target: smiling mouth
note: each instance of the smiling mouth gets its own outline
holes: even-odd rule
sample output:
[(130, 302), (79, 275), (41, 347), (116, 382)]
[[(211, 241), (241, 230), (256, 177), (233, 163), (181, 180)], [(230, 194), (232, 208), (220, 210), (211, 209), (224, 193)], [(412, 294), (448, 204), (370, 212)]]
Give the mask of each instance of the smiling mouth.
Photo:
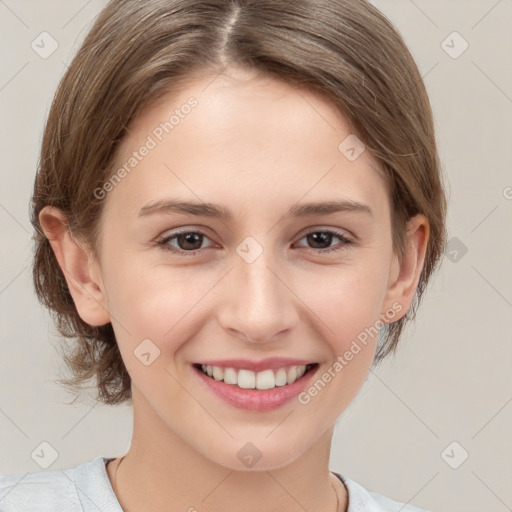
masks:
[(202, 364), (194, 364), (193, 366), (207, 376), (214, 380), (222, 381), (226, 384), (232, 385), (242, 389), (252, 389), (265, 390), (272, 389), (276, 387), (284, 387), (294, 383), (308, 373), (315, 370), (318, 366), (318, 363), (303, 365), (289, 365), (274, 369), (269, 369), (258, 372), (254, 372), (250, 370), (206, 365)]

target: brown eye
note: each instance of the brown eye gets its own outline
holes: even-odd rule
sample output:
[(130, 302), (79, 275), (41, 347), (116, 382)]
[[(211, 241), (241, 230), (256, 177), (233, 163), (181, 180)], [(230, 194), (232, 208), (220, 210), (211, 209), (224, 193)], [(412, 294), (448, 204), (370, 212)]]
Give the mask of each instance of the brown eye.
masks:
[(191, 255), (195, 254), (203, 247), (201, 247), (205, 238), (207, 238), (206, 234), (200, 231), (184, 231), (172, 234), (158, 241), (158, 245), (171, 252), (180, 253)]
[[(202, 245), (205, 239), (209, 240), (206, 234), (200, 231), (182, 231), (165, 237), (156, 243), (161, 247), (173, 253), (189, 256), (195, 255), (203, 249)], [(339, 250), (353, 244), (353, 241), (341, 233), (328, 230), (318, 230), (307, 233), (301, 240), (306, 239), (309, 245), (306, 249), (312, 252), (322, 254)], [(337, 239), (341, 241), (331, 248), (332, 243)]]
[(175, 236), (179, 249), (186, 250), (196, 250), (201, 248), (202, 243), (203, 239), (203, 235), (196, 233), (186, 233)]
[[(312, 246), (307, 248), (317, 253), (325, 253), (340, 250), (347, 246), (351, 245), (354, 242), (344, 235), (344, 234), (333, 231), (325, 230), (319, 231), (312, 231), (308, 233), (303, 237)], [(334, 239), (341, 240), (341, 246), (339, 242), (335, 247), (330, 247)]]
[[(324, 248), (329, 248), (332, 242), (333, 237), (333, 233), (323, 232), (314, 232), (316, 233), (311, 233), (307, 235), (308, 242), (312, 244), (313, 248), (323, 249)], [(327, 247), (322, 247), (325, 243)], [(317, 246), (320, 245), (320, 247)]]

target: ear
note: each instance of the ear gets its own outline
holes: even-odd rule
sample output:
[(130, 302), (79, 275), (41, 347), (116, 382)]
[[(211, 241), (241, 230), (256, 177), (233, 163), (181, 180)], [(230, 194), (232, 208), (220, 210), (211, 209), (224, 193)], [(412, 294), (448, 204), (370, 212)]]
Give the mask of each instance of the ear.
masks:
[(388, 284), (388, 288), (384, 302), (383, 311), (383, 320), (385, 323), (385, 317), (384, 312), (390, 309), (397, 310), (392, 306), (400, 303), (401, 307), (398, 315), (393, 317), (392, 321), (395, 322), (405, 315), (410, 308), (417, 288), (421, 272), (423, 268), (430, 231), (428, 221), (424, 215), (417, 215), (407, 222), (405, 255), (402, 259), (395, 255), (390, 270), (390, 278)]
[(47, 206), (40, 211), (39, 218), (40, 224), (46, 237), (48, 238), (57, 260), (66, 280), (68, 287), (80, 317), (83, 321), (92, 326), (99, 326), (107, 324), (111, 319), (106, 307), (105, 295), (98, 265), (91, 252), (85, 248), (73, 237), (62, 211), (56, 208)]

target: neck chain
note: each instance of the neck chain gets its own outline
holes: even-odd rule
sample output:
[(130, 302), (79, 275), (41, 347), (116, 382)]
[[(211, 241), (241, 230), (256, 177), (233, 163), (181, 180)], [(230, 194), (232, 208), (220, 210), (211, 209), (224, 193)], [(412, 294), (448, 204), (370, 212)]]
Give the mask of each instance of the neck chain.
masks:
[[(331, 485), (335, 493), (337, 502), (336, 511), (337, 512), (343, 512), (341, 511), (340, 511), (340, 507), (339, 496), (337, 491), (331, 479)], [(333, 476), (336, 478), (338, 477)]]
[[(115, 469), (114, 474), (113, 480), (114, 484), (114, 490), (117, 495), (119, 495), (117, 484), (117, 474), (119, 467), (121, 463), (125, 457), (125, 454), (120, 460)], [(341, 512), (340, 509), (339, 496), (337, 491), (331, 479), (331, 485), (335, 493), (337, 502), (336, 511), (337, 512)]]
[(118, 493), (117, 482), (117, 474), (119, 467), (125, 456), (125, 454), (120, 460), (114, 472), (114, 479), (113, 477), (114, 485), (114, 490), (117, 495), (120, 493)]

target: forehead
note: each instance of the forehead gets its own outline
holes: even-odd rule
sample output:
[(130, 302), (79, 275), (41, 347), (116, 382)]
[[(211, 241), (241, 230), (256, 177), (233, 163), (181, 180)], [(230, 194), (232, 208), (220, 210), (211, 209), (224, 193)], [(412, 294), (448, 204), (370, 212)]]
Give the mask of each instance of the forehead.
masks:
[(286, 208), (304, 198), (309, 201), (348, 199), (371, 204), (376, 213), (386, 213), (388, 208), (384, 181), (377, 171), (379, 164), (367, 150), (354, 160), (354, 153), (345, 152), (353, 145), (358, 153), (361, 147), (347, 120), (329, 100), (315, 92), (293, 86), (283, 81), (238, 70), (231, 70), (225, 74), (195, 78), (178, 92), (166, 96), (139, 114), (122, 143), (114, 171), (124, 166), (126, 177), (109, 193), (108, 202), (121, 201), (124, 209), (133, 210), (151, 200), (164, 199), (166, 195), (191, 200), (225, 204), (236, 214), (237, 204), (245, 210), (248, 205), (256, 205), (262, 214), (281, 205)]

